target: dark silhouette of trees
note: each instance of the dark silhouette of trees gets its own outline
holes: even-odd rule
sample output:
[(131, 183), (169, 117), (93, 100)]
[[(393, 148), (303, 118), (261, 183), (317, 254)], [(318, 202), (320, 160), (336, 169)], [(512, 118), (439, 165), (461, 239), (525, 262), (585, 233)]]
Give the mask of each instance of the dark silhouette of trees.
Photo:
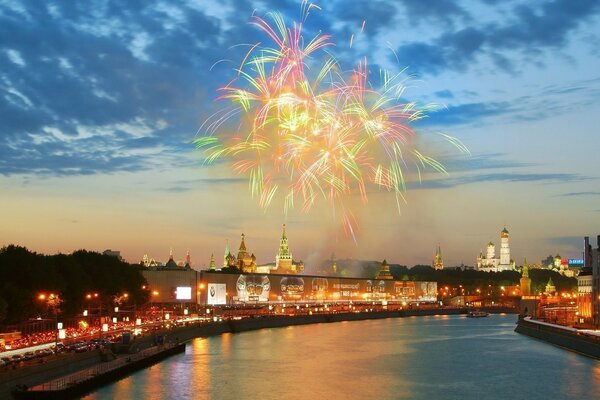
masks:
[(83, 250), (77, 251), (71, 254), (41, 255), (19, 246), (9, 245), (0, 250), (0, 323), (16, 323), (45, 312), (44, 304), (36, 299), (39, 293), (59, 293), (64, 302), (61, 306), (61, 312), (66, 316), (74, 316), (86, 308), (85, 295), (90, 292), (99, 293), (101, 300), (109, 307), (114, 296), (128, 292), (130, 302), (140, 305), (148, 302), (148, 291), (141, 289), (146, 282), (138, 265), (131, 265), (121, 261), (117, 258)]

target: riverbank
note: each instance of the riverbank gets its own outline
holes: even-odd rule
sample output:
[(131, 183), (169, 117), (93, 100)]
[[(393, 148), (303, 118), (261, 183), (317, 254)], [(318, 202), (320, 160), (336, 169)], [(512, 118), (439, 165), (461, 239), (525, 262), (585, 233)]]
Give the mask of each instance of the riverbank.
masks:
[(185, 352), (185, 344), (175, 344), (164, 346), (156, 346), (133, 355), (122, 357), (75, 373), (29, 388), (22, 387), (12, 393), (14, 398), (26, 400), (55, 400), (74, 399), (99, 387), (115, 381), (140, 369), (147, 367), (175, 354)]
[[(129, 352), (134, 354), (149, 348), (155, 344), (159, 336), (164, 343), (182, 343), (200, 337), (205, 337), (263, 329), (312, 324), (375, 319), (416, 317), (420, 316), (451, 315), (467, 314), (472, 309), (464, 308), (420, 308), (418, 309), (389, 310), (366, 312), (323, 313), (308, 315), (284, 315), (225, 320), (217, 322), (195, 324), (158, 331), (152, 335), (136, 338), (129, 348)], [(0, 398), (10, 398), (10, 393), (19, 385), (25, 385), (31, 387), (65, 376), (84, 369), (103, 364), (100, 354), (95, 352), (68, 355), (28, 368), (0, 372)], [(494, 313), (517, 313), (516, 309), (496, 307), (492, 308), (482, 308), (483, 311)]]
[(523, 318), (519, 318), (515, 330), (516, 332), (554, 345), (596, 359), (600, 359), (600, 337), (595, 335), (588, 334), (583, 331), (574, 328), (552, 324), (541, 321), (534, 320), (528, 317)]

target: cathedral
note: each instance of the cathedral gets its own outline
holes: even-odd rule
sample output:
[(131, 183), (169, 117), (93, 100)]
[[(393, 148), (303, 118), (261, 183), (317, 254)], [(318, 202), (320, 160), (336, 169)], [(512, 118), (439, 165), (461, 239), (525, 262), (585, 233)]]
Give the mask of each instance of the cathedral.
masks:
[(509, 233), (505, 227), (501, 232), (500, 237), (501, 244), (500, 245), (500, 256), (496, 258), (495, 245), (490, 241), (487, 246), (487, 251), (485, 255), (481, 252), (477, 258), (476, 263), (477, 270), (489, 272), (497, 272), (509, 270), (514, 270), (514, 263), (510, 258), (509, 237)]
[(248, 253), (245, 242), (245, 236), (242, 232), (241, 238), (241, 242), (238, 251), (237, 258), (230, 253), (228, 241), (226, 244), (224, 257), (223, 268), (236, 268), (240, 270), (245, 273), (252, 273), (256, 272), (256, 258), (253, 253), (251, 254)]
[[(297, 262), (293, 261), (292, 254), (290, 250), (284, 224), (278, 252), (276, 255), (274, 264), (272, 263), (264, 265), (257, 265), (255, 255), (248, 252), (246, 247), (244, 234), (241, 235), (241, 241), (238, 252), (237, 257), (230, 253), (228, 241), (226, 244), (223, 262), (223, 268), (235, 268), (244, 273), (256, 273), (267, 274), (271, 273), (280, 274), (294, 274), (303, 272), (304, 266), (302, 261)], [(214, 257), (211, 256), (210, 270), (216, 270), (216, 265), (214, 261)]]

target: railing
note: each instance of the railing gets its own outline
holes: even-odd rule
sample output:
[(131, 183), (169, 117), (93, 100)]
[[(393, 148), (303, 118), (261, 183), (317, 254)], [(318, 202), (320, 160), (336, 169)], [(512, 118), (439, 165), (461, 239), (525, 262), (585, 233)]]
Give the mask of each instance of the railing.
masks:
[(63, 390), (92, 378), (120, 368), (126, 365), (159, 353), (164, 350), (174, 347), (176, 343), (166, 343), (168, 344), (148, 348), (137, 353), (118, 358), (112, 361), (103, 363), (76, 373), (35, 386), (30, 389), (32, 391), (58, 391)]

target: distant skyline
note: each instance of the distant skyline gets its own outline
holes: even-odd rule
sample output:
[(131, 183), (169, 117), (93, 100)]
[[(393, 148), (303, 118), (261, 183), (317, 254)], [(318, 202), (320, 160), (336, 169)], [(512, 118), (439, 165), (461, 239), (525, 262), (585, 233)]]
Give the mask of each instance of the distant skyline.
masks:
[[(307, 214), (296, 208), (285, 217), (278, 201), (265, 212), (250, 196), (246, 178), (235, 174), (227, 163), (207, 167), (192, 142), (204, 120), (222, 105), (215, 90), (231, 80), (248, 46), (237, 46), (266, 40), (256, 28), (248, 24), (253, 13), (268, 18), (268, 11), (281, 11), (289, 25), (300, 17), (300, 1), (225, 0), (218, 3), (190, 0), (178, 2), (100, 2), (75, 4), (64, 1), (31, 4), (7, 0), (0, 5), (0, 206), (2, 210), (0, 245), (17, 244), (42, 253), (118, 249), (128, 262), (138, 262), (144, 254), (165, 262), (172, 246), (176, 259), (183, 260), (188, 249), (196, 267), (207, 266), (213, 252), (218, 264), (227, 239), (236, 253), (241, 233), (260, 264), (274, 261), (283, 222), (294, 258), (304, 260), (308, 271), (321, 260), (331, 257), (380, 260), (406, 265), (430, 264), (437, 245), (441, 245), (445, 265), (472, 264), (490, 240), (498, 246), (500, 232), (505, 226), (510, 233), (511, 256), (519, 266), (525, 257), (530, 263), (558, 253), (566, 258), (581, 258), (584, 235), (595, 239), (600, 232), (600, 163), (597, 134), (600, 109), (600, 2), (595, 0), (509, 1), (498, 3), (490, 1), (321, 1), (306, 20), (304, 29), (310, 37), (319, 30), (332, 35), (336, 55), (347, 65), (354, 65), (366, 55), (375, 74), (379, 66), (413, 75), (405, 96), (421, 104), (433, 102), (446, 106), (413, 126), (432, 153), (446, 165), (449, 176), (427, 173), (421, 183), (411, 174), (400, 217), (389, 192), (372, 192), (365, 206), (356, 198), (360, 227), (356, 243), (344, 234), (328, 207), (321, 204)], [(467, 156), (440, 145), (434, 134), (441, 131), (461, 139), (472, 154)]]

